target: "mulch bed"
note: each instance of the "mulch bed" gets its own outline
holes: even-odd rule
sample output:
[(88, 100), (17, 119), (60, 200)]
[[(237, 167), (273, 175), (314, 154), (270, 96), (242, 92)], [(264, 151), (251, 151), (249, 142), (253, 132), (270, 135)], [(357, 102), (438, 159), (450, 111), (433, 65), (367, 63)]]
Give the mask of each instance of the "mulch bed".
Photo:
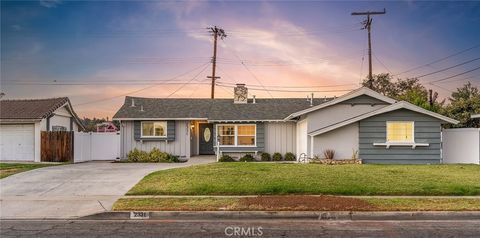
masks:
[(373, 210), (375, 207), (367, 202), (360, 199), (343, 197), (329, 196), (260, 196), (258, 197), (254, 197), (242, 198), (239, 200), (239, 204), (253, 210), (255, 209), (266, 210), (286, 210), (309, 211), (362, 211)]

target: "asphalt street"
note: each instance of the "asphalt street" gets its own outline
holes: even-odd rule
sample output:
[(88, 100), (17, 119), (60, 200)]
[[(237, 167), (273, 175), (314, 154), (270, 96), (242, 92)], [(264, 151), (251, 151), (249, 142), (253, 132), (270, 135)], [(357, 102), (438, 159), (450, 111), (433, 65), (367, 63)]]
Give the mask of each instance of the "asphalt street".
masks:
[(300, 220), (221, 220), (196, 221), (174, 220), (144, 220), (140, 221), (128, 220), (0, 220), (0, 234), (1, 238), (12, 237), (137, 237), (273, 237), (389, 237), (395, 238), (408, 237), (433, 237), (437, 238), (448, 237), (480, 237), (480, 220), (436, 221), (326, 221)]

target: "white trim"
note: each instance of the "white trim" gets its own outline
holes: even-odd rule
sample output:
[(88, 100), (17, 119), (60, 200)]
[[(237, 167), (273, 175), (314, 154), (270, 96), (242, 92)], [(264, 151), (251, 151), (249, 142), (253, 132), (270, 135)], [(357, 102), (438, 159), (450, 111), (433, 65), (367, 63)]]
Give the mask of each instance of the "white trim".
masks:
[[(216, 124), (216, 136), (218, 141), (219, 141), (218, 137), (220, 137), (220, 133), (218, 129), (219, 126), (233, 126), (234, 128), (234, 145), (220, 145), (220, 143), (218, 143), (218, 146), (221, 147), (257, 147), (257, 125), (255, 124)], [(254, 132), (254, 136), (255, 144), (253, 145), (238, 145), (238, 126), (251, 126), (253, 125), (255, 130)], [(250, 135), (249, 135), (247, 136), (252, 136)]]
[(478, 118), (480, 118), (480, 114), (473, 114), (475, 115), (471, 115), (472, 120), (473, 119)]
[(289, 120), (302, 115), (333, 105), (362, 95), (367, 95), (369, 96), (388, 103), (393, 104), (397, 101), (395, 100), (380, 94), (368, 88), (364, 87), (361, 88), (357, 89), (350, 92), (330, 101), (323, 103), (319, 105), (308, 108), (298, 112), (293, 113), (284, 119), (285, 120)]
[(294, 122), (297, 120), (282, 120), (284, 119), (276, 120), (268, 120), (256, 119), (254, 120), (208, 120), (208, 122), (217, 122), (215, 123), (223, 122), (227, 123), (240, 122), (284, 122), (288, 121), (290, 122)]
[[(415, 125), (414, 121), (386, 121), (386, 139), (387, 143), (393, 144), (396, 143), (415, 143)], [(389, 135), (388, 130), (388, 124), (392, 124), (395, 123), (411, 123), (412, 125), (412, 140), (410, 141), (389, 141), (388, 138)]]
[(406, 146), (410, 147), (411, 145), (412, 149), (414, 149), (421, 146), (424, 147), (428, 147), (429, 145), (429, 143), (424, 143), (406, 142), (405, 143), (399, 142), (386, 142), (384, 143), (373, 143), (374, 146), (385, 146), (387, 150), (388, 149), (392, 146)]
[[(140, 138), (168, 138), (168, 125), (167, 121), (142, 121), (141, 124), (140, 130), (141, 134)], [(156, 135), (150, 136), (144, 136), (143, 133), (143, 124), (146, 123), (153, 123), (154, 133), (155, 135), (155, 123), (164, 123), (165, 125), (165, 135), (163, 136), (154, 136)]]
[(207, 118), (114, 118), (111, 120), (120, 121), (128, 121), (132, 120), (133, 121), (137, 120), (150, 121), (161, 121), (176, 120), (180, 121), (195, 120), (207, 120)]
[(358, 116), (336, 124), (325, 127), (309, 133), (308, 134), (314, 136), (325, 133), (344, 126), (376, 115), (392, 111), (404, 108), (409, 110), (428, 115), (449, 123), (455, 124), (459, 123), (459, 121), (452, 119), (430, 111), (424, 109), (404, 101), (401, 101), (386, 107)]

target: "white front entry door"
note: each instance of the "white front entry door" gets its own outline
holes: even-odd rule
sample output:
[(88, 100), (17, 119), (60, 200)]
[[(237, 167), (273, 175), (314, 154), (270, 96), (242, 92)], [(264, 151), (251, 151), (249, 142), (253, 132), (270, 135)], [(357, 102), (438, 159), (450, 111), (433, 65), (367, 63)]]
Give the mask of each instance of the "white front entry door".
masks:
[(304, 153), (308, 155), (307, 151), (308, 149), (308, 142), (307, 137), (308, 139), (307, 130), (307, 119), (300, 121), (297, 124), (297, 149), (297, 158), (300, 158), (301, 154)]
[(34, 124), (19, 124), (15, 125), (0, 125), (0, 160), (28, 161), (34, 161)]

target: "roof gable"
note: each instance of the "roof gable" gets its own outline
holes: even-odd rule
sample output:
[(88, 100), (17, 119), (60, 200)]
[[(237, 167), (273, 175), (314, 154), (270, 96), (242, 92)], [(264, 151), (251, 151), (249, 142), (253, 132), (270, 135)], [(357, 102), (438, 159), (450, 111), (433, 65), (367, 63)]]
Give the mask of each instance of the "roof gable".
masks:
[[(350, 92), (337, 98), (325, 103), (309, 108), (291, 114), (284, 120), (289, 120), (302, 115), (330, 106), (334, 105), (339, 103), (346, 102), (355, 98), (360, 97), (364, 101), (372, 101), (371, 99), (389, 104), (392, 104), (396, 102), (394, 99), (387, 97), (376, 92), (366, 87), (363, 87), (356, 90)], [(370, 98), (370, 100), (367, 99)]]
[(322, 134), (333, 130), (350, 124), (370, 117), (381, 114), (401, 109), (406, 109), (423, 114), (430, 116), (449, 123), (456, 124), (460, 122), (450, 118), (428, 110), (422, 108), (412, 104), (404, 101), (401, 101), (386, 107), (355, 117), (346, 120), (326, 127), (318, 129), (314, 131), (309, 133), (309, 135), (314, 136)]
[(59, 98), (39, 99), (20, 99), (4, 100), (0, 100), (0, 120), (7, 120), (11, 121), (16, 120), (40, 120), (48, 117), (54, 114), (55, 111), (60, 108), (65, 107), (67, 110), (73, 117), (79, 126), (80, 128), (84, 129), (84, 126), (78, 116), (74, 111), (68, 97), (63, 97)]

